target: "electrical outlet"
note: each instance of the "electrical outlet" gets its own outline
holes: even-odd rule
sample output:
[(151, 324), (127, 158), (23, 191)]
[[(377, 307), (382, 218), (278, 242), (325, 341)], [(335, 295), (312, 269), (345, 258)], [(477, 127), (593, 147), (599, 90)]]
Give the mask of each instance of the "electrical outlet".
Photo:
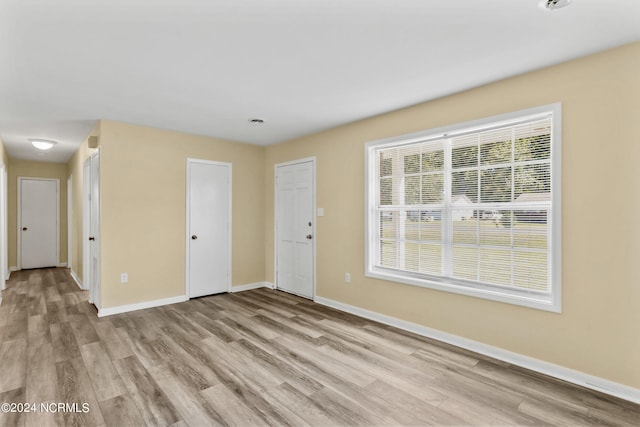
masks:
[(124, 284), (124, 283), (128, 283), (128, 273), (121, 273), (120, 278), (120, 282)]
[(344, 277), (345, 283), (349, 284), (351, 281), (351, 277), (350, 273), (346, 272), (348, 273), (345, 273), (345, 279)]

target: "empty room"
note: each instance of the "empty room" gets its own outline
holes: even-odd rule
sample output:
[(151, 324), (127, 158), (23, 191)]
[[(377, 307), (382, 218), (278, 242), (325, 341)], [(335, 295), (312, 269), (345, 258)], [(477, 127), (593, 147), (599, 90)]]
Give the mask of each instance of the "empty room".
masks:
[(0, 0), (0, 426), (335, 426), (640, 425), (640, 181), (640, 3), (636, 0), (400, 0), (202, 0), (58, 1)]

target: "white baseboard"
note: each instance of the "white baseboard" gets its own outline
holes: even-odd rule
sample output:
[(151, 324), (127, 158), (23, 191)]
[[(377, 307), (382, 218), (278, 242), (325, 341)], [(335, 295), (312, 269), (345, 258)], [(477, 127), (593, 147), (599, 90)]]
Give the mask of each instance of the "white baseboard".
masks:
[(60, 268), (65, 268), (67, 267), (67, 263), (60, 263), (56, 266)]
[(228, 292), (233, 293), (240, 292), (255, 289), (266, 287), (267, 288), (273, 289), (274, 284), (267, 282), (258, 282), (254, 283), (246, 284), (244, 285), (232, 286)]
[(11, 272), (20, 271), (21, 269), (16, 266), (10, 266), (9, 268), (9, 272)]
[(635, 388), (577, 371), (558, 365), (533, 358), (499, 348), (413, 323), (322, 297), (316, 296), (314, 302), (384, 324), (440, 341), (497, 359), (581, 386), (636, 403), (640, 403), (640, 389)]
[[(190, 299), (185, 295), (156, 300), (148, 301), (132, 304), (98, 309), (98, 317), (102, 317), (134, 311), (150, 308), (184, 302)], [(229, 292), (233, 293), (238, 292), (265, 287), (273, 289), (273, 284), (266, 282), (258, 282), (249, 284), (236, 286), (232, 287)], [(80, 282), (75, 276), (72, 271), (72, 276), (80, 286)]]
[(81, 290), (86, 290), (83, 285), (81, 280), (77, 277), (76, 273), (71, 269), (70, 272), (70, 274), (72, 278), (77, 285)]
[(131, 304), (113, 307), (103, 308), (98, 309), (98, 317), (103, 317), (118, 314), (134, 311), (177, 303), (184, 302), (188, 300), (184, 295), (179, 296)]

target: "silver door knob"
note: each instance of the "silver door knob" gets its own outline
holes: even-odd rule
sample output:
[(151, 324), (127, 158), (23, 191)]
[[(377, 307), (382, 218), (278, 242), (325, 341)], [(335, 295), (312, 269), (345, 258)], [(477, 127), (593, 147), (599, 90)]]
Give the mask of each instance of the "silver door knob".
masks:
[(196, 240), (198, 238), (197, 235), (192, 235), (191, 238), (192, 240)]
[(312, 235), (310, 234), (305, 237), (310, 240), (312, 239)]

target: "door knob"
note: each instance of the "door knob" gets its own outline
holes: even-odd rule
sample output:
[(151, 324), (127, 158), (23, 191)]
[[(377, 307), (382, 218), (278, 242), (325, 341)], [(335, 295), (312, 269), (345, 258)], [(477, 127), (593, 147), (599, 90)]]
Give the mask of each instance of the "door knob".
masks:
[(197, 235), (192, 235), (191, 238), (192, 240), (196, 240), (198, 238)]
[(91, 241), (95, 241), (95, 237), (89, 237), (88, 240)]
[(310, 240), (312, 239), (312, 235), (310, 234), (305, 237)]
[(27, 227), (23, 227), (22, 229), (23, 231), (27, 231), (29, 229)]

